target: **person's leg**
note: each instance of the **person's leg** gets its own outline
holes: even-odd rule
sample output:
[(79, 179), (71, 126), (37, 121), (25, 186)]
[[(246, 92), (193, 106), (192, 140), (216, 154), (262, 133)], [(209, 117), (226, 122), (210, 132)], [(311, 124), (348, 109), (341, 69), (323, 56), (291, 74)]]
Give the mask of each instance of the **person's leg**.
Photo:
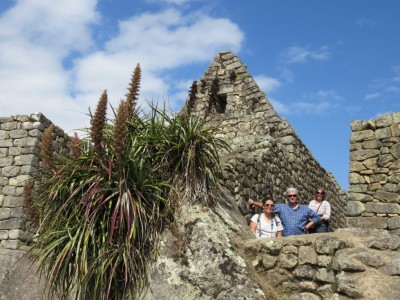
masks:
[(315, 228), (316, 232), (315, 230), (316, 233), (321, 233), (328, 232), (328, 224), (324, 222), (320, 224)]
[(315, 224), (314, 225), (312, 228), (308, 229), (308, 233), (313, 234), (311, 233), (316, 233), (317, 231), (317, 227), (318, 229), (319, 225)]

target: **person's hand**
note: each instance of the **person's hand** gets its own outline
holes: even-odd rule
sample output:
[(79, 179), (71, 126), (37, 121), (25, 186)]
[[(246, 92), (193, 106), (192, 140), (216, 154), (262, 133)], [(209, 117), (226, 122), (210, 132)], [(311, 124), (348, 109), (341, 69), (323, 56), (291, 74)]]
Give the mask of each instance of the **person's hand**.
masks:
[(319, 220), (318, 224), (322, 224), (324, 222), (323, 215), (319, 215), (320, 217), (320, 222)]
[(248, 203), (252, 206), (254, 207), (255, 203), (254, 205), (255, 201), (253, 199), (249, 198)]

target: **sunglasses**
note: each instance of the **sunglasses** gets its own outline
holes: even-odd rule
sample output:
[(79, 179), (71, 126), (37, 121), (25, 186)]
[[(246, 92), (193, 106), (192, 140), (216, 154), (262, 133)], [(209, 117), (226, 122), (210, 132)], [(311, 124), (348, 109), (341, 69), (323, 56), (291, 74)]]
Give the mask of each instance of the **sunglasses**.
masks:
[(274, 207), (274, 204), (265, 204), (264, 206), (265, 208), (268, 207)]
[(324, 195), (324, 192), (316, 192), (316, 194), (320, 195)]
[(298, 196), (296, 195), (287, 195), (288, 198), (293, 198), (291, 197), (295, 198)]

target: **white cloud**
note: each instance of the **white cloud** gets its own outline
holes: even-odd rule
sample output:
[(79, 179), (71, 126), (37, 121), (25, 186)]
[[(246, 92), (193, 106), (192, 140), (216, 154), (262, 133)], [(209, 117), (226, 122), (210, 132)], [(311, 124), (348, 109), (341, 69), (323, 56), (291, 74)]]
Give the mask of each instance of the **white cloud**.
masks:
[(310, 46), (304, 47), (297, 46), (293, 46), (288, 48), (281, 53), (281, 61), (287, 64), (298, 63), (304, 63), (312, 60), (319, 61), (323, 61), (331, 59), (331, 52), (327, 46), (323, 46), (318, 49), (310, 49)]
[(339, 95), (333, 90), (319, 90), (316, 92), (306, 96), (301, 99), (292, 101), (285, 103), (272, 99), (270, 101), (273, 106), (279, 114), (286, 115), (322, 115), (326, 113), (331, 113), (335, 110), (336, 111), (340, 110), (349, 111), (353, 109), (350, 106), (342, 104), (344, 99), (343, 97)]
[(49, 52), (54, 51), (54, 55), (62, 56), (73, 50), (83, 50), (91, 45), (91, 39), (88, 24), (98, 21), (98, 16), (95, 10), (96, 0), (80, 1), (82, 0), (19, 0), (14, 7), (4, 13), (0, 19), (0, 34), (2, 42), (14, 43), (18, 43), (24, 42), (29, 45), (40, 45), (48, 47)]
[(283, 103), (274, 99), (270, 98), (268, 99), (271, 104), (277, 113), (281, 115), (290, 115), (291, 112), (289, 107)]
[[(152, 14), (148, 13), (133, 17), (120, 23), (120, 31), (118, 35), (106, 43), (104, 51), (96, 52), (78, 60), (74, 71), (77, 79), (76, 92), (80, 94), (96, 93), (105, 85), (111, 91), (123, 91), (126, 87), (131, 72), (136, 63), (140, 62), (143, 72), (142, 77), (141, 96), (148, 99), (154, 99), (154, 94), (162, 91), (166, 94), (170, 93), (171, 83), (162, 79), (160, 73), (175, 68), (200, 62), (209, 61), (216, 53), (226, 49), (234, 51), (238, 50), (243, 39), (243, 34), (235, 24), (226, 19), (214, 19), (204, 15), (189, 15), (183, 16), (179, 11), (170, 9), (161, 12)], [(172, 93), (180, 95), (179, 85), (177, 90)], [(170, 103), (171, 107), (176, 107), (177, 103)], [(169, 101), (178, 101), (174, 96)], [(184, 90), (187, 95), (187, 86)]]
[(307, 102), (299, 101), (301, 102), (296, 102), (291, 105), (291, 110), (293, 114), (321, 114), (329, 111), (338, 107), (338, 105), (330, 102), (325, 102), (327, 101), (317, 103)]
[(374, 99), (380, 96), (382, 94), (378, 93), (373, 93), (371, 94), (367, 94), (364, 98), (364, 100), (369, 100)]
[(349, 114), (354, 114), (359, 112), (363, 110), (364, 108), (363, 106), (357, 105), (347, 105), (343, 107), (344, 111), (348, 113)]
[(291, 83), (294, 81), (294, 77), (293, 73), (290, 69), (283, 67), (285, 68), (280, 68), (281, 76), (285, 81), (286, 79), (286, 82)]
[[(204, 15), (188, 16), (183, 16), (179, 11), (170, 9), (160, 13), (152, 14), (144, 14), (120, 23), (120, 35), (106, 43), (106, 51), (111, 55), (126, 55), (131, 52), (131, 57), (135, 56), (142, 59), (143, 66), (152, 70), (159, 69), (168, 69), (189, 63), (197, 62), (207, 60), (214, 56), (216, 52), (225, 49), (229, 49), (233, 51), (238, 50), (243, 38), (243, 34), (236, 25), (227, 19), (214, 19)], [(141, 37), (135, 39), (131, 37)]]
[(385, 78), (378, 78), (373, 80), (372, 84), (369, 85), (369, 88), (375, 90), (379, 91), (365, 96), (364, 100), (368, 100), (373, 99), (379, 96), (383, 99), (387, 99), (392, 97), (394, 96), (389, 94), (396, 94), (400, 93), (400, 66), (396, 66), (392, 67), (391, 71), (395, 74), (390, 77), (391, 76), (389, 76)]
[(175, 86), (175, 91), (171, 93), (169, 93), (167, 98), (164, 97), (163, 100), (167, 100), (165, 101), (169, 103), (167, 108), (175, 112), (181, 109), (184, 103), (188, 96), (190, 88), (193, 82), (193, 80), (179, 80), (175, 82), (170, 83)]
[[(96, 0), (19, 0), (12, 8), (0, 15), (0, 104), (1, 116), (42, 112), (51, 120), (68, 131), (73, 128), (80, 128), (89, 121), (82, 114), (87, 113), (89, 105), (94, 110), (103, 89), (107, 89), (112, 106), (116, 106), (126, 92), (132, 71), (137, 63), (141, 63), (142, 71), (141, 100), (166, 100), (168, 92), (181, 96), (188, 93), (188, 88), (182, 85), (170, 86), (177, 80), (164, 75), (169, 70), (179, 67), (210, 61), (216, 53), (226, 50), (239, 51), (244, 37), (237, 25), (227, 19), (211, 17), (200, 13), (183, 15), (177, 10), (170, 10), (133, 16), (119, 23), (119, 32), (103, 45), (95, 45), (92, 37), (95, 33), (93, 25), (101, 17), (96, 10)], [(172, 101), (179, 101), (173, 97)]]
[(268, 94), (274, 90), (275, 90), (281, 86), (281, 82), (278, 80), (274, 78), (265, 76), (266, 75), (259, 75), (257, 76), (253, 76), (253, 78), (257, 83), (260, 89), (261, 90)]
[(361, 28), (370, 27), (374, 27), (376, 24), (376, 22), (372, 20), (364, 18), (359, 18), (356, 22), (357, 25)]
[(400, 91), (400, 87), (396, 86), (389, 86), (385, 88), (385, 92), (386, 91), (394, 93), (399, 93)]
[(316, 93), (311, 95), (310, 97), (312, 98), (316, 98), (330, 100), (338, 101), (342, 101), (344, 98), (336, 93), (336, 91), (332, 90), (318, 90)]
[(192, 0), (146, 0), (146, 2), (151, 3), (164, 4), (181, 5), (185, 4), (191, 1)]
[(393, 66), (393, 71), (395, 74), (395, 75), (392, 79), (392, 81), (396, 82), (400, 82), (400, 66), (395, 66), (394, 68)]
[(63, 68), (63, 60), (74, 51), (83, 51), (92, 46), (92, 41), (89, 26), (98, 20), (98, 16), (95, 10), (96, 1), (64, 0), (55, 1), (49, 0), (20, 0), (11, 8), (0, 16), (0, 108), (2, 116), (6, 116), (18, 114), (29, 114), (35, 112), (43, 112), (58, 125), (67, 125), (68, 129), (75, 128), (78, 122), (73, 122), (72, 111), (88, 111), (86, 106), (83, 110), (81, 105), (69, 96), (70, 72)]
[(286, 116), (293, 115), (320, 115), (331, 111), (340, 108), (338, 104), (326, 101), (318, 102), (312, 102), (300, 100), (301, 101), (295, 101), (287, 104), (277, 100), (273, 99), (268, 99), (278, 114)]
[(395, 74), (390, 77), (391, 76), (389, 76), (385, 78), (380, 78), (374, 79), (372, 83), (369, 86), (370, 89), (372, 89), (377, 92), (369, 94), (366, 95), (364, 99), (367, 100), (373, 99), (378, 97), (378, 96), (383, 98), (388, 97), (390, 93), (396, 93), (394, 94), (400, 93), (400, 66), (396, 66), (392, 67), (392, 72)]

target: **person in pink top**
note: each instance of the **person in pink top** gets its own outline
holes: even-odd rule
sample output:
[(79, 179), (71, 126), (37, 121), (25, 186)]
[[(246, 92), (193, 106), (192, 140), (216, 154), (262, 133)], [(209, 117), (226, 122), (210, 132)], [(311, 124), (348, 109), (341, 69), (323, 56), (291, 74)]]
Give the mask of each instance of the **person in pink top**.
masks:
[(320, 222), (316, 223), (315, 223), (313, 227), (309, 229), (309, 233), (317, 233), (328, 232), (329, 230), (329, 220), (331, 216), (331, 206), (329, 202), (325, 200), (325, 192), (323, 189), (319, 188), (316, 191), (316, 198), (315, 200), (311, 200), (309, 204), (309, 208), (310, 208), (320, 216)]

